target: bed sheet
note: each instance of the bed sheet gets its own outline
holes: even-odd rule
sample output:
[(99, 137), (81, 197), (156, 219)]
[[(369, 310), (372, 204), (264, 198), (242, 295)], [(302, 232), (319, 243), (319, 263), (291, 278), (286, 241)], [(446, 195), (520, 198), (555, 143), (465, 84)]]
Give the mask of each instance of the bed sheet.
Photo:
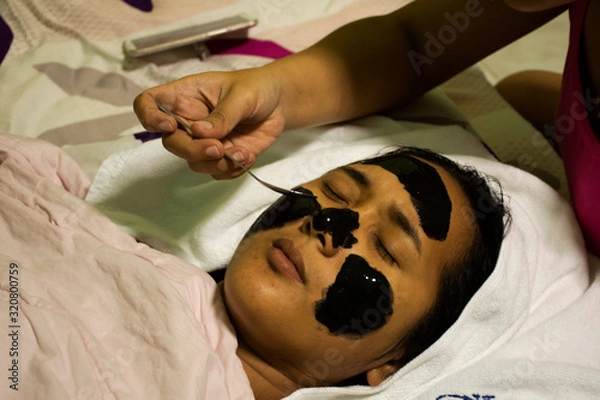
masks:
[[(379, 388), (336, 388), (300, 391), (290, 397), (299, 399), (348, 398), (364, 399), (409, 398), (433, 399), (564, 398), (576, 393), (581, 398), (594, 398), (598, 393), (600, 349), (595, 339), (600, 328), (597, 306), (600, 301), (597, 258), (585, 254), (568, 206), (545, 184), (520, 173), (532, 172), (567, 198), (561, 162), (540, 135), (500, 98), (476, 67), (454, 78), (407, 109), (389, 114), (402, 125), (421, 124), (448, 126), (448, 133), (459, 128), (478, 133), (500, 159), (521, 169), (510, 169), (505, 178), (509, 185), (519, 176), (519, 182), (530, 182), (526, 199), (516, 205), (525, 218), (510, 243), (514, 250), (503, 255), (503, 264), (511, 268), (501, 268), (459, 322), (437, 345)], [(123, 39), (212, 20), (242, 12), (259, 19), (259, 25), (249, 31), (252, 40), (271, 41), (283, 50), (298, 51), (344, 23), (363, 16), (383, 14), (404, 5), (407, 1), (378, 0), (294, 1), (288, 0), (208, 0), (110, 0), (99, 2), (76, 0), (5, 0), (0, 3), (0, 52), (6, 52), (0, 66), (0, 132), (47, 140), (65, 149), (80, 165), (91, 180), (106, 159), (144, 150), (138, 137), (147, 138), (139, 124), (131, 109), (132, 99), (144, 88), (204, 70), (228, 70), (261, 65), (271, 60), (260, 55), (216, 54), (202, 62), (191, 47), (137, 60), (125, 58), (121, 48)], [(541, 193), (546, 197), (544, 207), (532, 200)], [(328, 131), (337, 144), (341, 139), (338, 131)], [(225, 262), (230, 246), (213, 265)], [(266, 166), (284, 153), (260, 161)], [(231, 207), (222, 206), (219, 211), (231, 216)], [(569, 236), (564, 240), (551, 234), (558, 231)], [(536, 220), (548, 220), (552, 214), (550, 226)], [(358, 123), (368, 127), (372, 120), (365, 120)], [(540, 209), (530, 216), (526, 209)], [(248, 223), (249, 213), (239, 220)], [(260, 207), (269, 199), (259, 198)], [(325, 167), (316, 160), (311, 165)], [(514, 313), (503, 314), (507, 307)]]
[(90, 184), (75, 162), (58, 148), (43, 141), (0, 135), (0, 293), (2, 334), (0, 338), (0, 363), (4, 372), (0, 392), (2, 399), (226, 399), (252, 399), (253, 395), (241, 363), (235, 354), (237, 341), (215, 282), (206, 273), (174, 256), (159, 252), (135, 241), (99, 212), (82, 199)]
[[(252, 28), (252, 37), (272, 36), (266, 32), (279, 32), (279, 25), (296, 24), (311, 18), (327, 16), (354, 0), (343, 0), (323, 2), (309, 1), (296, 4), (290, 1), (265, 0), (256, 2), (243, 0), (231, 1), (154, 0), (151, 11), (143, 11), (123, 1), (115, 0), (93, 4), (80, 0), (38, 1), (8, 0), (0, 3), (0, 15), (13, 38), (1, 65), (0, 78), (2, 84), (0, 130), (15, 134), (42, 138), (60, 146), (111, 140), (142, 129), (131, 111), (132, 98), (147, 87), (166, 82), (191, 73), (214, 69), (229, 70), (259, 65), (269, 60), (260, 57), (240, 63), (221, 57), (214, 57), (209, 64), (199, 60), (192, 46), (142, 59), (125, 58), (121, 47), (124, 39), (210, 21), (237, 14), (243, 14), (259, 19), (258, 27)], [(286, 48), (283, 38), (278, 37), (279, 44)], [(3, 41), (7, 42), (8, 35), (3, 35)]]

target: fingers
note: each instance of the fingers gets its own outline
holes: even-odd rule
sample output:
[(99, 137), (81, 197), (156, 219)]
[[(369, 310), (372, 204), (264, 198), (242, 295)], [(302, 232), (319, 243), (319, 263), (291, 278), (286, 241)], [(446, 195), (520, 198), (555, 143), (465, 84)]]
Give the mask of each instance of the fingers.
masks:
[[(193, 136), (200, 138), (212, 138), (221, 139), (225, 137), (243, 120), (247, 119), (254, 108), (255, 100), (248, 91), (232, 89), (229, 85), (221, 86), (216, 92), (213, 87), (211, 92), (205, 91), (201, 93), (189, 89), (194, 84), (182, 80), (149, 89), (138, 95), (134, 101), (134, 111), (145, 129), (152, 131), (165, 132), (174, 132), (177, 127), (177, 122), (170, 116), (160, 110), (156, 104), (155, 98), (161, 100), (169, 110), (191, 122)], [(178, 88), (183, 85), (185, 89)]]
[[(175, 81), (146, 90), (134, 100), (134, 110), (140, 121), (147, 130), (163, 132), (163, 144), (166, 149), (175, 155), (187, 161), (193, 171), (211, 174), (216, 179), (228, 179), (241, 175), (244, 171), (232, 161), (223, 157), (226, 152), (240, 160), (244, 166), (249, 167), (254, 163), (256, 156), (269, 146), (283, 127), (281, 118), (269, 121), (276, 105), (275, 96), (266, 96), (270, 101), (265, 102), (262, 90), (256, 90), (257, 80), (252, 71), (225, 73), (212, 72), (188, 76)], [(160, 100), (166, 108), (191, 124), (191, 136), (179, 128), (175, 118), (160, 110), (156, 104), (155, 99)], [(233, 139), (236, 143), (238, 147), (234, 146)]]
[(174, 133), (164, 133), (162, 138), (163, 146), (169, 151), (175, 155), (187, 161), (192, 162), (213, 161), (222, 158), (224, 153), (224, 146), (219, 140), (211, 138), (193, 138), (185, 132), (177, 129)]
[(192, 133), (195, 137), (210, 138), (208, 137), (220, 139), (226, 137), (239, 123), (247, 118), (250, 114), (253, 106), (252, 100), (242, 92), (239, 91), (234, 93), (228, 93), (223, 96), (207, 117), (192, 124)]
[[(223, 157), (217, 160), (197, 162), (187, 162), (190, 169), (196, 172), (209, 173), (215, 180), (223, 180), (235, 178), (245, 173), (246, 171), (236, 163), (230, 160), (226, 157)], [(254, 164), (255, 158), (253, 157), (243, 149), (230, 148), (226, 150), (228, 154), (230, 154), (239, 161), (247, 168), (249, 168)], [(247, 153), (246, 156), (242, 154)]]
[(136, 97), (134, 101), (134, 111), (143, 127), (148, 131), (157, 132), (174, 132), (177, 127), (177, 122), (170, 116), (158, 109), (155, 100), (147, 90)]
[(244, 170), (232, 161), (224, 157), (225, 152), (231, 155), (243, 164), (246, 168), (250, 168), (255, 162), (255, 156), (243, 148), (235, 146), (231, 143), (227, 141), (224, 143), (216, 139), (210, 138), (194, 138), (180, 130), (170, 133), (164, 133), (162, 139), (164, 147), (173, 154), (187, 161), (189, 166), (193, 171), (210, 174), (214, 179), (229, 179), (234, 178), (244, 173)]

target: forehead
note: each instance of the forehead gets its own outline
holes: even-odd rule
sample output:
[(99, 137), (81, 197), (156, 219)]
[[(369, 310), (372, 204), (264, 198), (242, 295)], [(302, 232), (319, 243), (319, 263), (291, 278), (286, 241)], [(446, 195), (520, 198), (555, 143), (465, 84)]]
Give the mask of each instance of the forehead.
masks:
[(428, 237), (435, 240), (442, 241), (446, 238), (448, 233), (452, 208), (452, 204), (445, 184), (436, 168), (420, 159), (408, 155), (394, 154), (361, 162), (366, 165), (376, 165), (395, 175), (398, 180), (409, 194), (413, 205), (419, 216), (421, 227)]
[(416, 213), (428, 222), (422, 226), (423, 219), (420, 226), (430, 239), (438, 243), (452, 246), (459, 249), (472, 238), (474, 221), (469, 201), (458, 181), (452, 174), (442, 167), (427, 160), (412, 155), (395, 155), (391, 157), (386, 156), (370, 160), (351, 164), (332, 170), (338, 173), (342, 173), (354, 181), (351, 185), (364, 189), (370, 186), (376, 195), (373, 199), (391, 198), (402, 207), (407, 206), (406, 201), (401, 205), (399, 199), (408, 194), (411, 199), (411, 213)]

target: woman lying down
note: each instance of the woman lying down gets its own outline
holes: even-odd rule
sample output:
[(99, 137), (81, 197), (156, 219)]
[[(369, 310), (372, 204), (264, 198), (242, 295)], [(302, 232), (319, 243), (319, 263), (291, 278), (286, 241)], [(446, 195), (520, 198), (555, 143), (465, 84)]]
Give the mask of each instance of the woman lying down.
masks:
[(8, 377), (0, 387), (1, 398), (95, 399), (100, 398), (147, 399), (279, 399), (307, 386), (379, 385), (434, 343), (455, 322), (470, 299), (495, 269), (508, 218), (501, 194), (484, 176), (432, 152), (404, 147), (390, 153), (340, 167), (300, 186), (300, 190), (314, 197), (281, 197), (256, 220), (238, 247), (220, 284), (191, 264), (137, 242), (82, 199), (90, 184), (74, 163), (58, 149), (42, 142), (6, 136), (0, 142), (0, 239), (3, 244), (0, 253), (2, 313), (2, 369)]

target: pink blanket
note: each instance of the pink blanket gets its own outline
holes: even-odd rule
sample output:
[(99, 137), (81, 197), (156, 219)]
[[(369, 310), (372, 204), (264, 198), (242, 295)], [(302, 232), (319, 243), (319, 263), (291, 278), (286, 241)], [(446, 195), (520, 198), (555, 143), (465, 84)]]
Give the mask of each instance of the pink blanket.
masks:
[(76, 164), (57, 148), (39, 141), (0, 135), (0, 330), (0, 399), (245, 399), (253, 397), (240, 361), (235, 354), (237, 340), (227, 317), (219, 291), (210, 277), (192, 265), (139, 243), (121, 231), (108, 219), (82, 200), (90, 184)]

